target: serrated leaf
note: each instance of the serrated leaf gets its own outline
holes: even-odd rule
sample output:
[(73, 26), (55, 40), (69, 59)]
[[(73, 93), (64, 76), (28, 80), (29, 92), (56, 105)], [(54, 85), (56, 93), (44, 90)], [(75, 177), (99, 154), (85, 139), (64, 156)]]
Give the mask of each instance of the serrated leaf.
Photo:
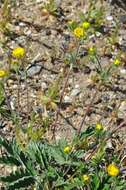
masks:
[(0, 158), (0, 164), (14, 165), (19, 166), (20, 164), (20, 162), (18, 160), (11, 156), (3, 156), (1, 157)]
[(4, 147), (9, 154), (13, 155), (13, 151), (12, 144), (7, 141), (7, 140), (2, 138), (1, 136), (0, 139), (0, 145)]
[(28, 171), (26, 171), (22, 169), (18, 170), (16, 170), (16, 171), (9, 174), (11, 175), (5, 176), (0, 177), (1, 181), (9, 183), (12, 183), (10, 182), (14, 183), (13, 182), (26, 176), (30, 176), (29, 175)]
[(110, 190), (110, 184), (105, 184), (103, 189), (101, 190)]
[(63, 153), (56, 147), (54, 148), (53, 146), (53, 148), (49, 150), (52, 152), (50, 152), (52, 156), (55, 160), (57, 163), (61, 164), (61, 165), (66, 163), (66, 160)]
[(27, 187), (30, 186), (34, 184), (34, 178), (31, 176), (25, 176), (23, 177), (12, 183), (11, 183), (7, 186), (7, 190), (14, 190), (18, 189), (16, 190), (23, 188), (25, 188), (25, 189), (26, 190), (26, 186)]

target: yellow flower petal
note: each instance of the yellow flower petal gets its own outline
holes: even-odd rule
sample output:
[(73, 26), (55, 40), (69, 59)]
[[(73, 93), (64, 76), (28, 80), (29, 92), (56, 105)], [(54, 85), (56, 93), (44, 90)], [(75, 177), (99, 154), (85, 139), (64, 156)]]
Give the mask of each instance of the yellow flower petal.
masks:
[(64, 149), (64, 153), (68, 153), (67, 154), (71, 152), (71, 147), (70, 146), (66, 146)]
[(103, 130), (103, 125), (99, 123), (97, 123), (96, 126), (96, 130)]
[(25, 49), (21, 47), (19, 47), (15, 48), (12, 52), (12, 56), (19, 59), (20, 58), (24, 57), (25, 53)]
[(88, 49), (88, 53), (91, 55), (94, 55), (96, 51), (96, 48), (95, 47), (91, 47)]
[(113, 63), (115, 64), (113, 65), (120, 65), (120, 63), (121, 63), (119, 59), (115, 59)]
[(9, 73), (5, 70), (2, 70), (1, 68), (0, 73), (0, 78), (3, 78), (7, 76), (8, 74)]
[(86, 21), (82, 23), (83, 28), (86, 29), (90, 28), (90, 23)]
[(107, 171), (110, 176), (117, 176), (119, 173), (120, 172), (118, 167), (113, 163), (111, 164), (109, 164), (107, 168)]
[(83, 37), (85, 33), (84, 34), (84, 29), (80, 27), (78, 27), (74, 29), (74, 35), (79, 38)]
[(85, 175), (82, 176), (82, 179), (84, 183), (88, 183), (90, 180), (90, 176), (85, 174)]

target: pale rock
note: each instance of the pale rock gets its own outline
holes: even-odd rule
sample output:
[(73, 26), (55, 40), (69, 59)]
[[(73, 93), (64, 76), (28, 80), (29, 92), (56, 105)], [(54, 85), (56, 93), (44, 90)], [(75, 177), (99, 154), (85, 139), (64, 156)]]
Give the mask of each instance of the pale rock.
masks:
[(41, 87), (43, 90), (47, 89), (47, 84), (44, 82), (42, 82), (41, 85)]
[(71, 93), (71, 97), (74, 97), (80, 94), (81, 90), (80, 92), (80, 89), (74, 88), (76, 89), (73, 89)]
[(106, 17), (106, 20), (111, 21), (113, 20), (113, 16), (109, 15)]
[(67, 103), (71, 103), (72, 101), (70, 97), (66, 95), (65, 97), (64, 95), (64, 102)]
[(124, 75), (126, 75), (126, 69), (120, 69), (120, 73)]
[(126, 101), (123, 101), (120, 106), (118, 110), (118, 117), (124, 119), (126, 116)]

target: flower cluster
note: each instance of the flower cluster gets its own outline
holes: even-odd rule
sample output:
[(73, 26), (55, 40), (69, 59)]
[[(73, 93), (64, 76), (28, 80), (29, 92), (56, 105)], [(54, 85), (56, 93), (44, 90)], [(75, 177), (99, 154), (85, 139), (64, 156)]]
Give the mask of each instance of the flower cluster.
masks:
[[(74, 28), (73, 33), (74, 33), (75, 37), (80, 38), (82, 38), (86, 36), (86, 32), (90, 27), (90, 23), (88, 21), (84, 21), (81, 25)], [(69, 24), (73, 24), (73, 20), (72, 22), (69, 22)]]

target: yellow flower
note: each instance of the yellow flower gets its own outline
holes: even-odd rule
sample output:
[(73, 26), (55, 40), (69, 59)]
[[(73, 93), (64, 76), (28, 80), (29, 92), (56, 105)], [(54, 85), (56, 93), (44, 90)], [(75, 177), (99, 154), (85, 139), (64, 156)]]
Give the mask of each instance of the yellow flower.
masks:
[(64, 153), (68, 153), (66, 154), (70, 153), (72, 148), (70, 146), (66, 146), (64, 149)]
[(80, 27), (78, 27), (74, 29), (74, 35), (79, 38), (83, 37), (84, 35), (84, 29)]
[(92, 55), (96, 52), (96, 48), (95, 47), (91, 47), (88, 49), (88, 53)]
[(25, 53), (25, 49), (21, 47), (19, 47), (15, 48), (12, 52), (12, 56), (16, 58), (20, 58), (24, 57)]
[(82, 25), (84, 29), (88, 29), (90, 27), (90, 23), (86, 21), (82, 23)]
[(7, 76), (8, 74), (9, 73), (5, 70), (0, 69), (0, 78), (3, 78)]
[(82, 176), (82, 179), (84, 183), (88, 183), (90, 180), (90, 176), (85, 174), (85, 175)]
[(120, 172), (118, 167), (113, 163), (111, 164), (109, 164), (107, 168), (107, 171), (110, 176), (117, 176), (119, 173)]
[(113, 65), (120, 65), (120, 60), (116, 58), (113, 63), (115, 64)]
[(103, 130), (103, 125), (99, 123), (97, 123), (95, 128), (97, 129), (95, 130)]

